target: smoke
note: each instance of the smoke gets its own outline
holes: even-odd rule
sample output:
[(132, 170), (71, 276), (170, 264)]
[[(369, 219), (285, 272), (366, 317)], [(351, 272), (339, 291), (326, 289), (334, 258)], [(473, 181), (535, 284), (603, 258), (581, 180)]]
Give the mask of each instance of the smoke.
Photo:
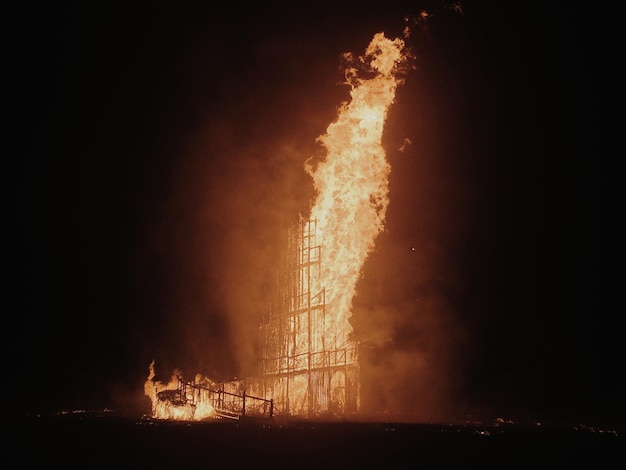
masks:
[(467, 415), (468, 400), (465, 395), (466, 367), (472, 356), (472, 331), (467, 328), (468, 292), (464, 258), (471, 236), (469, 215), (474, 211), (475, 197), (454, 157), (460, 154), (451, 151), (447, 134), (456, 127), (442, 103), (449, 103), (437, 79), (430, 76), (437, 63), (423, 47), (417, 54), (417, 72), (408, 75), (387, 120), (384, 141), (391, 167), (389, 203), (385, 231), (378, 237), (374, 251), (367, 260), (357, 289), (352, 320), (355, 336), (362, 344), (360, 360), (363, 414), (379, 419), (443, 422), (462, 421)]
[[(247, 56), (241, 58), (242, 66), (256, 69), (257, 85), (234, 76), (227, 87), (221, 84), (219, 102), (211, 102), (212, 114), (189, 132), (171, 177), (172, 184), (152, 238), (156, 255), (169, 261), (167, 290), (162, 308), (166, 333), (160, 342), (156, 366), (167, 377), (173, 367), (181, 368), (189, 378), (198, 372), (215, 380), (256, 375), (258, 365), (257, 342), (261, 315), (266, 313), (282, 253), (287, 249), (287, 230), (308, 207), (313, 191), (312, 182), (303, 169), (303, 162), (318, 150), (316, 140), (335, 112), (338, 92), (333, 72), (337, 67), (337, 59), (315, 52), (327, 62), (320, 64), (312, 54), (304, 64), (299, 48), (264, 44), (247, 50)], [(197, 94), (204, 101), (215, 100), (211, 88), (199, 80)], [(302, 79), (302, 66), (319, 70), (321, 78), (312, 73)]]
[(467, 336), (460, 326), (458, 320), (459, 309), (455, 302), (458, 295), (457, 281), (452, 274), (440, 271), (439, 267), (445, 265), (445, 254), (434, 243), (414, 250), (400, 245), (388, 233), (379, 240), (376, 251), (367, 262), (354, 304), (353, 322), (355, 334), (361, 343), (361, 369), (362, 409), (364, 416), (397, 420), (415, 421), (449, 422), (461, 419), (463, 412), (463, 404), (459, 395), (462, 379), (463, 352), (467, 349)]
[(169, 254), (175, 267), (170, 278), (176, 286), (170, 300), (176, 324), (175, 328), (184, 340), (177, 342), (186, 374), (198, 371), (215, 378), (223, 378), (233, 374), (251, 374), (258, 360), (255, 348), (259, 320), (267, 305), (277, 267), (276, 263), (285, 247), (287, 229), (308, 201), (307, 189), (301, 169), (301, 162), (306, 158), (295, 144), (269, 138), (249, 144), (238, 137), (234, 122), (220, 121), (210, 123), (192, 137), (188, 155), (178, 169), (175, 187), (164, 213), (161, 231), (163, 249), (175, 249)]

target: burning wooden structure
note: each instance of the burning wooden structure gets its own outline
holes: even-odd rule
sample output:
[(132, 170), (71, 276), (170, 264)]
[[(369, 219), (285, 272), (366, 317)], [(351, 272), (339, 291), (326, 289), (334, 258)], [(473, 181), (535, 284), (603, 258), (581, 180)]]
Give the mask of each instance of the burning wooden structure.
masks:
[(218, 416), (226, 408), (236, 417), (254, 413), (261, 414), (309, 417), (349, 416), (358, 412), (360, 403), (358, 348), (353, 338), (350, 321), (352, 302), (365, 260), (373, 249), (376, 237), (383, 229), (389, 198), (388, 177), (390, 170), (382, 143), (382, 135), (388, 110), (395, 98), (396, 88), (403, 81), (398, 75), (409, 56), (402, 38), (389, 39), (382, 33), (376, 33), (363, 56), (348, 55), (352, 62), (345, 72), (346, 84), (351, 87), (350, 100), (341, 105), (336, 119), (318, 139), (325, 151), (322, 159), (305, 161), (305, 170), (312, 177), (316, 195), (307, 217), (301, 217), (288, 234), (288, 253), (279, 271), (276, 286), (277, 295), (261, 322), (259, 342), (259, 371), (255, 378), (218, 384), (200, 376), (188, 383), (174, 375), (168, 385), (154, 380), (153, 364), (144, 388), (153, 405), (153, 416), (161, 418), (202, 419)]
[(279, 275), (277, 300), (270, 309), (260, 328), (260, 383), (262, 396), (271, 396), (274, 403), (274, 410), (278, 414), (312, 417), (324, 415), (338, 415), (343, 416), (357, 412), (359, 404), (359, 377), (357, 345), (345, 335), (348, 328), (330, 314), (326, 300), (326, 291), (333, 286), (324, 286), (320, 281), (323, 248), (317, 229), (317, 220), (301, 218), (289, 233), (289, 249), (285, 266)]

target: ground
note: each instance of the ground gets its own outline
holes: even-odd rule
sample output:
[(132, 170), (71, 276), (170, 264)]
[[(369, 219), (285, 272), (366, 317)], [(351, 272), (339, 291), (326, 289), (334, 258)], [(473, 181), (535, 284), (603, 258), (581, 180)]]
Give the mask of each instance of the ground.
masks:
[[(618, 466), (619, 460), (624, 461), (625, 428), (612, 429), (580, 425), (576, 426), (525, 425), (505, 422), (456, 424), (331, 422), (267, 420), (263, 421), (219, 421), (196, 423), (155, 421), (144, 417), (118, 416), (111, 413), (71, 413), (51, 416), (34, 416), (17, 422), (11, 437), (17, 439), (21, 445), (10, 447), (8, 468), (32, 468), (41, 464), (83, 468), (95, 463), (118, 468), (163, 468), (173, 466), (198, 465), (223, 468), (253, 468), (257, 466), (279, 468), (350, 468), (378, 466), (447, 468), (451, 465), (474, 468), (580, 468)], [(29, 445), (36, 444), (31, 451)]]

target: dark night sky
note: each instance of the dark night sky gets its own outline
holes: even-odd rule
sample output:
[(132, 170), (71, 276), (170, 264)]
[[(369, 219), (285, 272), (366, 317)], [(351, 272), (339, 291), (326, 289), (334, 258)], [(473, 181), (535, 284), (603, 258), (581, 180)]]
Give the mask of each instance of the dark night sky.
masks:
[[(219, 379), (251, 373), (257, 324), (288, 227), (306, 207), (313, 191), (302, 167), (348, 92), (341, 84), (341, 52), (362, 53), (376, 31), (399, 36), (405, 15), (416, 16), (423, 7), (432, 14), (424, 27), (415, 26), (411, 40), (416, 66), (407, 76), (389, 116), (384, 142), (392, 168), (387, 226), (365, 268), (353, 311), (354, 329), (370, 343), (364, 374), (365, 407), (418, 420), (507, 417), (524, 420), (625, 421), (624, 389), (619, 376), (623, 359), (619, 321), (616, 233), (617, 199), (613, 99), (617, 91), (610, 11), (581, 11), (566, 3), (488, 7), (464, 1), (462, 15), (449, 7), (455, 2), (412, 2), (352, 7), (212, 7), (176, 2), (169, 6), (55, 4), (14, 12), (9, 56), (16, 64), (4, 71), (12, 79), (10, 140), (15, 140), (10, 160), (8, 203), (11, 263), (9, 294), (16, 301), (4, 316), (11, 318), (4, 364), (11, 390), (20, 382), (17, 409), (42, 410), (93, 408), (139, 409), (148, 406), (140, 394), (150, 360), (156, 359), (161, 380), (177, 368)], [(405, 152), (397, 151), (406, 136), (412, 143)]]

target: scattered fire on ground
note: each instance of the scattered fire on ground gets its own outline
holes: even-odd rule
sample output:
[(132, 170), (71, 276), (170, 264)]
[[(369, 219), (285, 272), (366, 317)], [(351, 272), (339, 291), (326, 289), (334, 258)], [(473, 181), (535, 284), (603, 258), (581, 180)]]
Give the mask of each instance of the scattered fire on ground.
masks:
[(305, 162), (305, 169), (314, 181), (316, 196), (307, 218), (301, 217), (290, 235), (290, 254), (278, 282), (278, 295), (262, 325), (260, 372), (256, 378), (218, 383), (200, 375), (187, 382), (179, 371), (174, 371), (169, 382), (156, 381), (153, 360), (143, 389), (152, 402), (152, 417), (160, 419), (187, 420), (202, 420), (210, 418), (237, 418), (243, 415), (273, 416), (278, 415), (298, 416), (345, 415), (357, 413), (359, 405), (358, 345), (352, 337), (352, 327), (349, 321), (356, 288), (364, 263), (374, 246), (375, 239), (383, 229), (388, 205), (388, 178), (390, 167), (381, 142), (386, 118), (401, 80), (399, 76), (409, 57), (403, 38), (389, 39), (382, 33), (376, 33), (362, 56), (345, 55), (350, 64), (344, 75), (351, 89), (350, 100), (340, 106), (337, 117), (318, 140), (326, 152), (322, 160)]

